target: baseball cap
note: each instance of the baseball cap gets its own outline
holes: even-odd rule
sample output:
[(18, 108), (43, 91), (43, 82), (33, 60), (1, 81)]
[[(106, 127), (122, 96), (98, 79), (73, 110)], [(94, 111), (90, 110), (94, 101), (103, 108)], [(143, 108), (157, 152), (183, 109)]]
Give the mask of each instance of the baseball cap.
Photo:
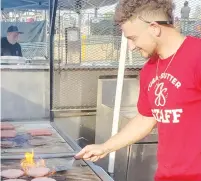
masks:
[(8, 26), (7, 32), (16, 32), (20, 34), (22, 34), (24, 33), (19, 31), (17, 26), (10, 26), (9, 28)]

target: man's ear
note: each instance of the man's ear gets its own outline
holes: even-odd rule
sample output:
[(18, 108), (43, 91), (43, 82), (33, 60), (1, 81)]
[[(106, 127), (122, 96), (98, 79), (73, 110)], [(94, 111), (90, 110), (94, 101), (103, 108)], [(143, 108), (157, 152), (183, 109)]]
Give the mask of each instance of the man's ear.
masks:
[(150, 23), (149, 27), (150, 31), (153, 36), (160, 37), (161, 33), (161, 28), (159, 24), (155, 22), (151, 22), (153, 23)]

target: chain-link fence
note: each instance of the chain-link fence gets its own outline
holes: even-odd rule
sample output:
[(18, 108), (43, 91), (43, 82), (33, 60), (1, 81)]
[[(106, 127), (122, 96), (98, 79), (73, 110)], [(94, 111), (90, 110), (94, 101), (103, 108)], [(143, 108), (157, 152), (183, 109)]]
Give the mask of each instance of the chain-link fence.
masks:
[[(92, 13), (88, 10), (81, 10), (80, 15), (74, 12), (69, 10), (58, 10), (57, 13), (56, 29), (55, 42), (55, 60), (60, 63), (65, 64), (71, 64), (82, 63), (82, 65), (88, 65), (93, 64), (97, 65), (101, 64), (107, 66), (109, 62), (112, 65), (116, 64), (119, 58), (120, 45), (121, 41), (121, 32), (118, 27), (114, 25), (113, 17), (114, 11), (114, 6), (106, 7), (101, 8), (107, 12), (105, 14), (96, 12)], [(139, 61), (143, 59), (136, 53), (135, 56)]]
[[(56, 24), (54, 48), (54, 59), (55, 63), (54, 76), (54, 90), (53, 109), (77, 109), (96, 108), (98, 79), (100, 75), (117, 75), (118, 62), (119, 58), (121, 38), (121, 31), (114, 24), (113, 18), (116, 1), (112, 0), (108, 1), (98, 1), (93, 0), (88, 2), (82, 1), (73, 1), (76, 3), (71, 5), (71, 9), (66, 9), (66, 4), (64, 1), (60, 1), (57, 9)], [(134, 61), (128, 58), (127, 64), (128, 68), (125, 74), (130, 75), (137, 74), (133, 71), (133, 67), (143, 64), (143, 59), (138, 55), (134, 55), (139, 62), (139, 65), (135, 59), (135, 66), (133, 63)]]
[[(120, 51), (121, 39), (121, 32), (119, 27), (115, 26), (113, 18), (117, 1), (118, 0), (111, 0), (103, 1), (97, 0), (83, 1), (68, 1), (59, 0), (56, 15), (56, 22), (54, 48), (54, 88), (53, 109), (92, 108), (96, 108), (97, 90), (97, 82), (100, 75), (117, 75), (118, 64)], [(183, 1), (175, 1), (176, 8), (175, 11), (175, 26), (180, 32), (186, 35), (191, 35), (201, 37), (201, 1), (197, 2), (193, 1), (189, 3), (191, 10), (190, 16), (187, 18), (181, 18), (181, 10), (183, 7)], [(146, 60), (141, 57), (137, 52), (128, 52), (126, 62), (126, 68), (125, 75), (133, 75), (138, 74), (138, 71), (143, 65)], [(75, 2), (70, 4), (70, 2)]]

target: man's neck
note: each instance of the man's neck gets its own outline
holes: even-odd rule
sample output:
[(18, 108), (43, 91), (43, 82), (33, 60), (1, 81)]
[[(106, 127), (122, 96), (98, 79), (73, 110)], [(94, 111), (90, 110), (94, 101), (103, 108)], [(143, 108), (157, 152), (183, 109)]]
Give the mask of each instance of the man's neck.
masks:
[(163, 38), (163, 40), (159, 42), (158, 46), (157, 53), (161, 59), (165, 59), (171, 56), (175, 53), (177, 52), (177, 51), (183, 43), (185, 39), (185, 37), (176, 31), (175, 30), (171, 30), (167, 32), (165, 33), (167, 34), (164, 33), (163, 37), (167, 37), (168, 38)]
[(13, 42), (9, 37), (10, 36), (7, 36), (7, 41), (11, 44), (13, 45), (17, 42)]

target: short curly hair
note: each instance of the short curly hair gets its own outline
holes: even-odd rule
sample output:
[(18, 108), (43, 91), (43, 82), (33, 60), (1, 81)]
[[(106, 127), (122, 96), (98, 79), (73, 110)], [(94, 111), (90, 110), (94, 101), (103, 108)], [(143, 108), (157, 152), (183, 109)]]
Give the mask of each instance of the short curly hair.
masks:
[(175, 6), (172, 0), (120, 0), (120, 1), (116, 8), (114, 19), (116, 23), (116, 24), (120, 25), (124, 23), (128, 20), (135, 16), (140, 15), (150, 17), (157, 17), (155, 16), (160, 15), (163, 17), (163, 21), (164, 19), (168, 21), (173, 21), (173, 11), (175, 7)]

